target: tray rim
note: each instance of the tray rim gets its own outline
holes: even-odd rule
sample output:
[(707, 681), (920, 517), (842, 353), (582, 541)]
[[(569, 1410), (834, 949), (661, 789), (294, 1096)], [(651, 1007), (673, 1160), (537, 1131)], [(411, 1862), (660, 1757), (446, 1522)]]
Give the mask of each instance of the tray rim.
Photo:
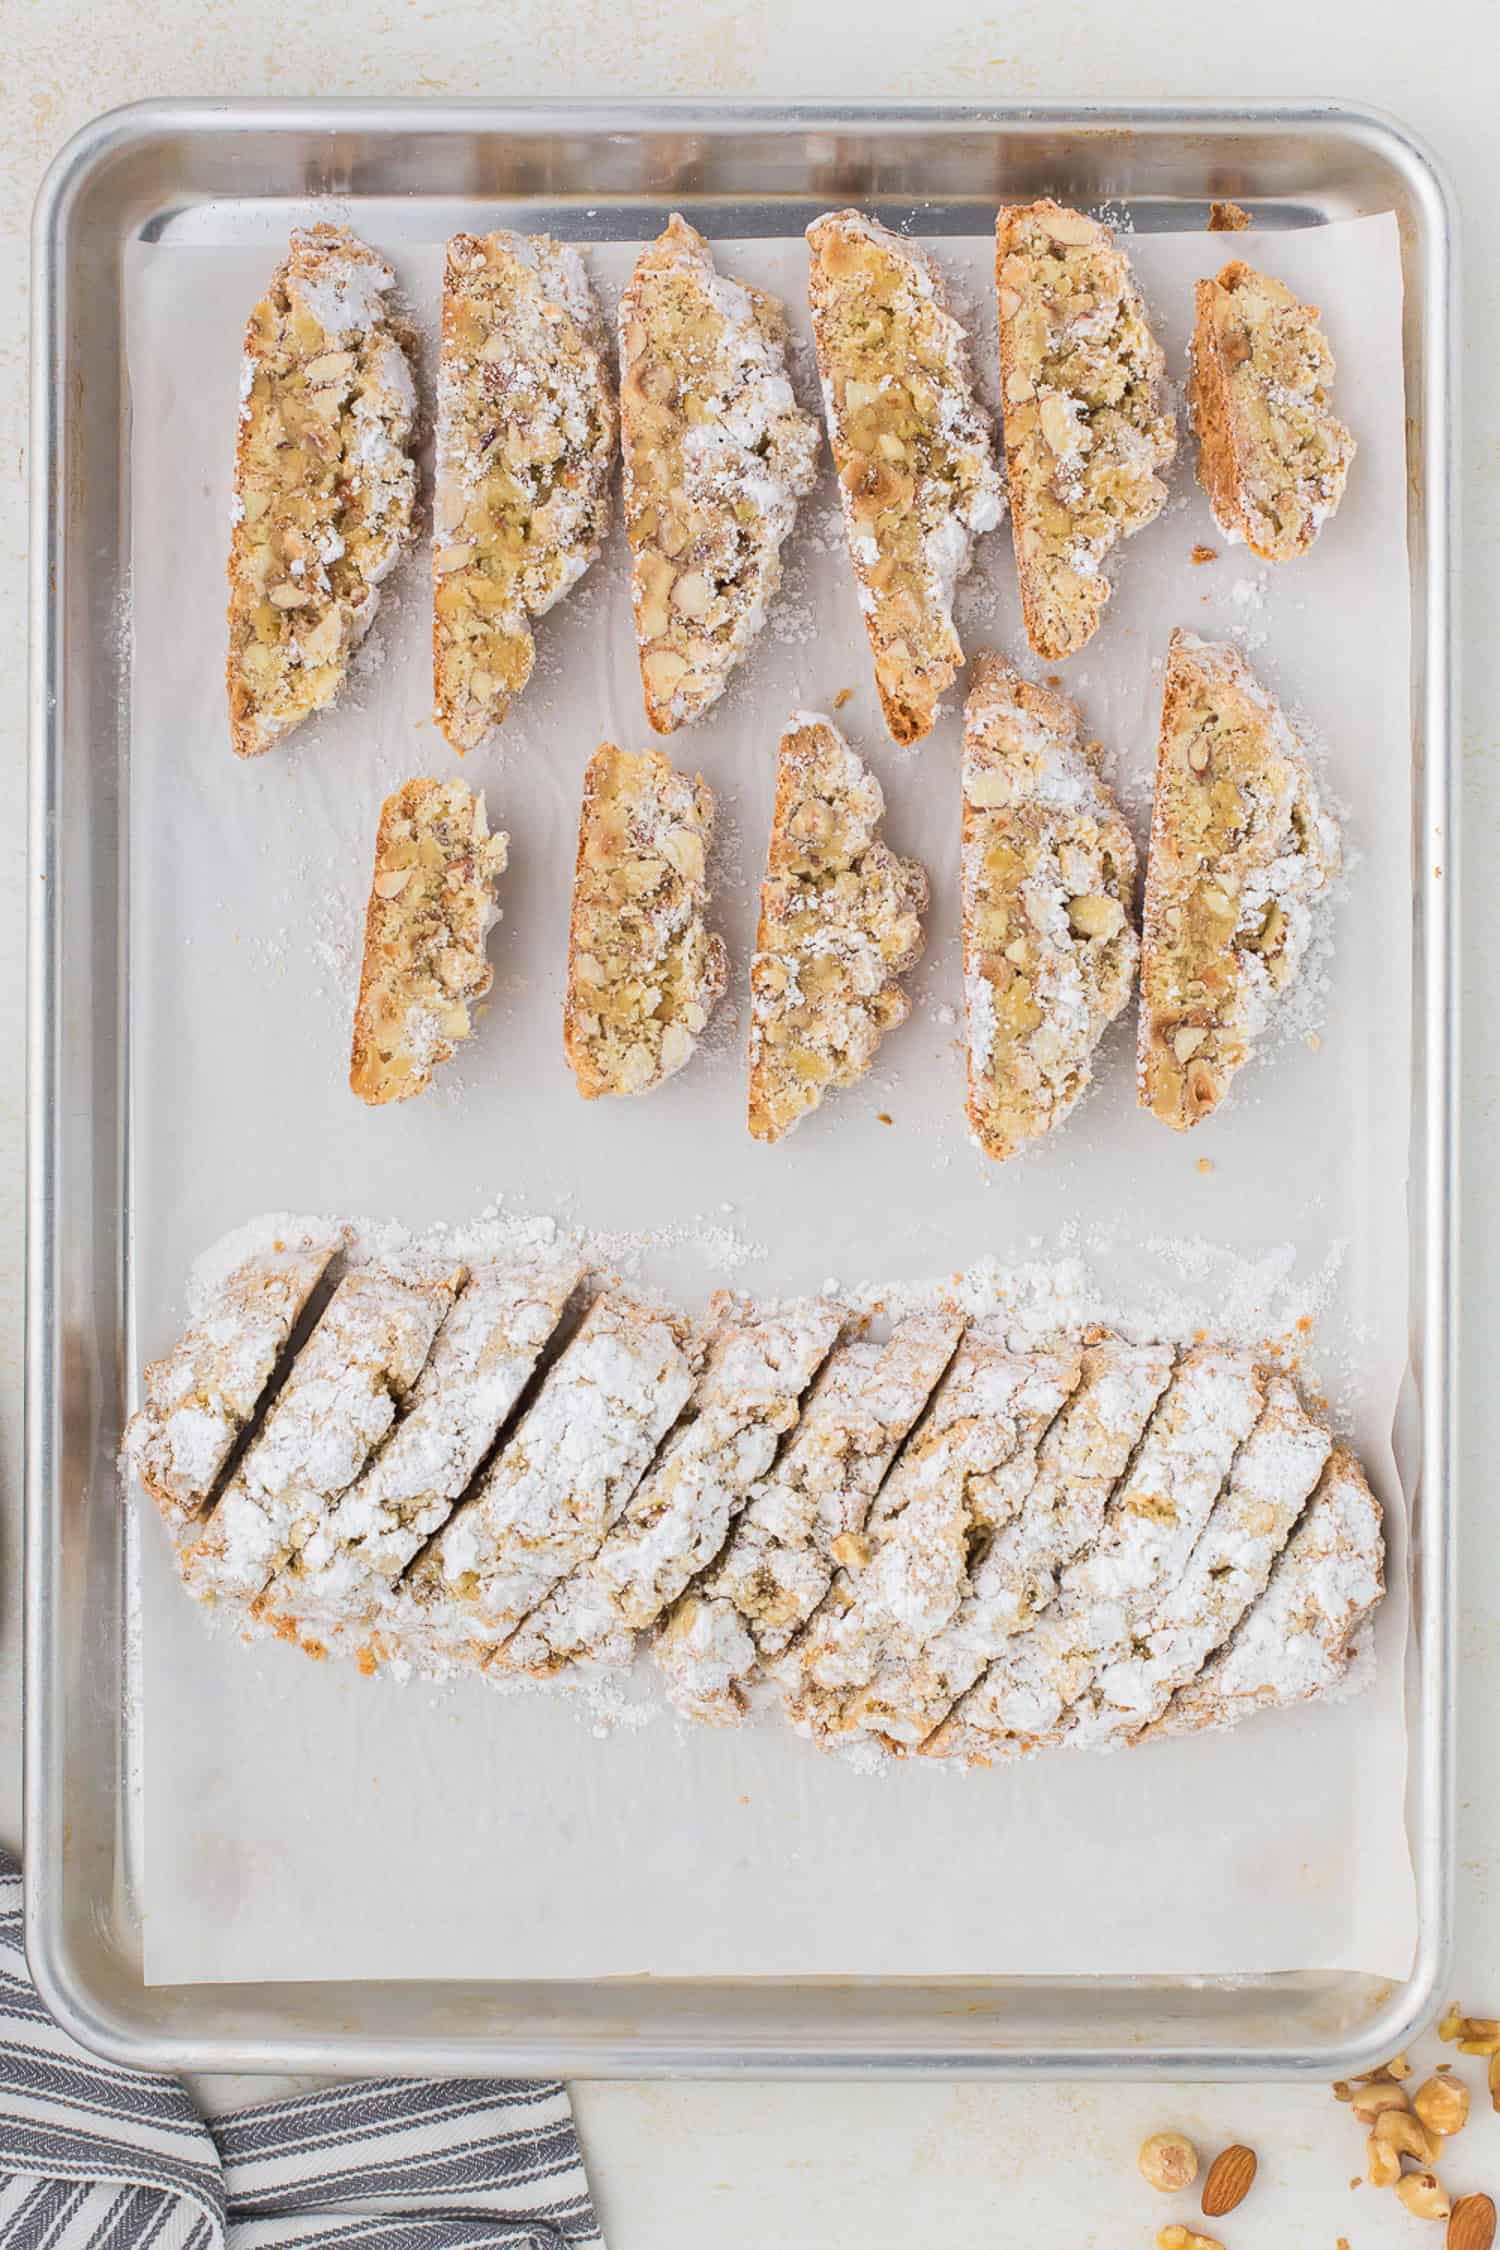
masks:
[[(1178, 2079), (1353, 2074), (1402, 2046), (1433, 2010), (1446, 1985), (1453, 1948), (1456, 1524), (1458, 1121), (1457, 817), (1457, 210), (1438, 160), (1402, 122), (1377, 109), (1331, 101), (955, 103), (951, 102), (467, 99), (195, 97), (142, 102), (107, 111), (75, 134), (54, 159), (38, 195), (33, 224), (31, 368), (27, 1211), (24, 1472), (25, 1495), (24, 1793), (27, 1948), (37, 1988), (60, 2022), (87, 2048), (135, 2067), (257, 2070), (496, 2069), (584, 2076), (725, 2075), (751, 2068), (767, 2076), (1014, 2076), (1037, 2069), (1076, 2078), (1114, 2072)], [(212, 136), (231, 129), (307, 131), (321, 120), (368, 134), (566, 127), (635, 134), (690, 125), (705, 135), (828, 128), (870, 132), (916, 127), (1111, 132), (1314, 130), (1365, 148), (1400, 175), (1422, 224), (1420, 483), (1425, 522), (1421, 683), (1413, 714), (1426, 750), (1413, 815), (1421, 921), (1414, 995), (1424, 1025), (1421, 1156), (1408, 1185), (1410, 1224), (1423, 1226), (1411, 1287), (1422, 1325), (1420, 1501), (1409, 1665), (1418, 1683), (1409, 1742), (1408, 1827), (1418, 1892), (1418, 1939), (1411, 1970), (1356, 2032), (1297, 2049), (1120, 2044), (978, 2051), (927, 2044), (869, 2050), (693, 2039), (608, 2035), (598, 2044), (560, 2044), (509, 2035), (367, 2036), (357, 2029), (286, 2037), (158, 2034), (95, 1982), (75, 1954), (61, 1912), (68, 1842), (60, 1789), (66, 1683), (60, 1629), (58, 1435), (61, 1407), (56, 1120), (61, 943), (55, 879), (64, 648), (60, 595), (69, 567), (70, 527), (57, 467), (69, 410), (62, 248), (83, 191), (118, 152), (165, 132)], [(1088, 1979), (1081, 1983), (1185, 1990), (1204, 1979)]]

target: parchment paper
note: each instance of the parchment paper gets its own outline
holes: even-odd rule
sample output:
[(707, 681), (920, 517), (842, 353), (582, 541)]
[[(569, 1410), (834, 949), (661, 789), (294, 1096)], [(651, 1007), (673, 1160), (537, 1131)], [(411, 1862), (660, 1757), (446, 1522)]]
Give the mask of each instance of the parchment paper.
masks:
[[(1339, 359), (1337, 403), (1361, 442), (1345, 506), (1308, 559), (1273, 573), (1223, 541), (1193, 480), (1186, 432), (1169, 509), (1125, 551), (1103, 628), (1065, 673), (1139, 826), (1148, 805), (1163, 656), (1171, 626), (1234, 634), (1310, 738), (1350, 846), (1330, 956), (1312, 970), (1290, 1032), (1246, 1072), (1226, 1114), (1182, 1140), (1134, 1109), (1128, 1026), (1115, 1029), (1094, 1092), (1055, 1144), (996, 1168), (965, 1139), (956, 902), (959, 703), (919, 751), (896, 753), (881, 729), (828, 476), (802, 514), (783, 595), (761, 645), (717, 710), (671, 747), (713, 782), (725, 832), (715, 896), (733, 959), (731, 993), (695, 1065), (645, 1102), (580, 1104), (560, 1052), (560, 1008), (579, 777), (597, 740), (646, 741), (619, 544), (540, 630), (538, 673), (499, 743), (465, 764), (512, 840), (493, 1003), (476, 1041), (428, 1097), (380, 1114), (359, 1107), (345, 1084), (352, 987), (377, 806), (400, 779), (453, 762), (431, 723), (425, 549), (396, 582), (343, 708), (253, 765), (231, 758), (222, 703), (223, 573), (241, 326), (275, 259), (263, 248), (139, 248), (128, 267), (134, 554), (131, 924), (134, 1309), (143, 1358), (177, 1334), (191, 1260), (223, 1231), (268, 1208), (466, 1220), (496, 1202), (632, 1237), (644, 1275), (697, 1301), (725, 1275), (762, 1292), (915, 1278), (1082, 1245), (1111, 1288), (1182, 1292), (1195, 1239), (1301, 1278), (1323, 1302), (1312, 1359), (1389, 1505), (1392, 1590), (1380, 1618), (1378, 1684), (1361, 1700), (1106, 1759), (1056, 1755), (997, 1773), (851, 1772), (778, 1729), (690, 1730), (671, 1719), (607, 1730), (580, 1700), (390, 1683), (214, 1633), (177, 1587), (154, 1525), (141, 1542), (146, 1950), (149, 1980), (540, 1976), (1405, 1970), (1415, 1925), (1402, 1823), (1404, 1540), (1390, 1433), (1406, 1362), (1410, 875), (1408, 629), (1399, 253), (1393, 219), (1264, 236), (1138, 238), (1132, 249), (1174, 372), (1183, 370), (1193, 279), (1242, 254), (1320, 304)], [(929, 865), (935, 898), (913, 1012), (869, 1081), (768, 1150), (745, 1133), (741, 1003), (780, 725), (794, 706), (827, 707), (849, 687), (839, 721), (885, 782), (890, 840)], [(1022, 651), (1008, 528), (986, 540), (960, 610), (967, 646)], [(784, 295), (798, 334), (798, 386), (814, 402), (800, 241), (722, 244), (723, 265)], [(993, 295), (988, 237), (933, 245), (972, 311), (981, 386), (993, 394)], [(394, 252), (411, 304), (431, 330), (442, 259), (438, 242)], [(633, 253), (617, 244), (592, 253), (611, 303)]]

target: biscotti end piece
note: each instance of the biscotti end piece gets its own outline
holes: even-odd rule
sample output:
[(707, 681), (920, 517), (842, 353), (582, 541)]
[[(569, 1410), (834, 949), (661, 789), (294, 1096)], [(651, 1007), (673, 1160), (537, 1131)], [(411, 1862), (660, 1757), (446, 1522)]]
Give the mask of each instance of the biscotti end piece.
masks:
[(386, 303), (396, 277), (386, 261), (343, 228), (325, 225), (298, 231), (247, 327), (235, 467), (229, 581), (227, 685), (232, 746), (240, 756), (258, 755), (336, 698), (350, 657), (374, 618), (380, 585), (411, 541), (416, 485), (412, 435), (418, 401), (404, 338)]
[(967, 340), (947, 305), (940, 271), (924, 249), (850, 208), (826, 215), (810, 226), (810, 306), (848, 541), (887, 728), (896, 742), (909, 745), (928, 735), (964, 657), (952, 615), (956, 582), (970, 567), (975, 536), (999, 524), (1005, 504), (990, 419), (975, 398)]
[(1340, 502), (1357, 446), (1351, 432), (1332, 412), (1329, 396), (1336, 364), (1316, 312), (1277, 280), (1236, 259), (1196, 285), (1196, 323), (1191, 345), (1188, 399), (1198, 443), (1197, 474), (1221, 530), (1268, 562), (1287, 561), (1305, 553)]
[(433, 635), (435, 716), (450, 745), (461, 753), (479, 744), (501, 722), (531, 673), (534, 654), (532, 624), (580, 579), (599, 553), (610, 522), (610, 481), (619, 430), (607, 336), (596, 297), (579, 252), (548, 237), (499, 232), (484, 236), (456, 234), (447, 245), (443, 296), (433, 553), (434, 589)]
[(1065, 1120), (1090, 1082), (1094, 1052), (1107, 1026), (1126, 1006), (1139, 950), (1132, 920), (1136, 850), (1100, 770), (1098, 745), (1084, 742), (1078, 712), (1065, 698), (1026, 680), (998, 655), (978, 658), (966, 710), (963, 768), (962, 896), (968, 1047), (968, 1117), (983, 1153), (1000, 1160)]
[(929, 884), (919, 862), (895, 856), (878, 837), (885, 804), (879, 783), (827, 718), (798, 713), (780, 744), (777, 787), (755, 953), (751, 965), (749, 1131), (758, 1140), (776, 1142), (832, 1088), (854, 1085), (868, 1072), (883, 1034), (904, 1021), (910, 1006), (897, 980), (920, 956)]
[(1144, 915), (1138, 1085), (1140, 1105), (1177, 1130), (1187, 1130), (1215, 1110), (1301, 966), (1313, 935), (1315, 907), (1325, 896), (1341, 864), (1339, 831), (1320, 800), (1300, 746), (1278, 705), (1231, 645), (1210, 645), (1180, 631), (1173, 635), (1166, 676)]
[(486, 937), (498, 916), (493, 893), (507, 860), (508, 837), (489, 833), (483, 798), (458, 782), (416, 778), (404, 784), (382, 806), (367, 919), (361, 983), (355, 1017), (350, 1077), (353, 1093), (372, 1106), (403, 1100), (425, 1091), (435, 1071), (474, 1030), (470, 1007), (488, 992), (493, 976), (485, 955)]
[(1166, 501), (1162, 472), (1176, 454), (1176, 425), (1167, 405), (1163, 354), (1153, 335), (1126, 256), (1103, 223), (1045, 199), (1001, 210), (997, 220), (996, 261), (1005, 442), (1016, 556), (1027, 639), (1035, 653), (1054, 661), (1076, 652), (1094, 634), (1110, 590), (1103, 566), (1114, 544), (1152, 522)]
[(585, 775), (574, 888), (564, 1022), (564, 1047), (582, 1097), (646, 1093), (682, 1068), (693, 1052), (727, 980), (724, 941), (706, 929), (707, 859), (715, 820), (712, 794), (702, 777), (682, 774), (658, 751), (630, 754), (607, 742), (592, 757)]
[(715, 702), (762, 626), (781, 577), (781, 549), (816, 472), (818, 425), (796, 403), (786, 369), (787, 324), (778, 300), (717, 272), (709, 244), (676, 213), (661, 236), (641, 253), (619, 307), (625, 526), (632, 556), (632, 591), (646, 714), (653, 731), (665, 734), (696, 719)]

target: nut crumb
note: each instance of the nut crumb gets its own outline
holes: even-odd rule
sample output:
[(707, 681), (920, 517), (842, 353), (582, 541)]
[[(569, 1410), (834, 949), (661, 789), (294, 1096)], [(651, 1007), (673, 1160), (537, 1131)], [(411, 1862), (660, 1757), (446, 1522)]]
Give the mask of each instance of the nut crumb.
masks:
[(1207, 1157), (1200, 1157), (1197, 1161), (1197, 1171), (1205, 1176), (1211, 1174), (1214, 1169), (1213, 1161)]
[(853, 693), (852, 687), (846, 686), (841, 688), (833, 699), (832, 709), (839, 710), (844, 708), (851, 698)]
[(1227, 200), (1211, 202), (1208, 232), (1243, 231), (1253, 225), (1250, 216), (1238, 203)]
[(889, 1126), (893, 1124), (893, 1117), (888, 1113), (882, 1111), (877, 1113), (877, 1120), (883, 1124)]
[(1202, 543), (1195, 543), (1191, 551), (1191, 561), (1194, 565), (1199, 566), (1216, 561), (1218, 557), (1218, 549)]

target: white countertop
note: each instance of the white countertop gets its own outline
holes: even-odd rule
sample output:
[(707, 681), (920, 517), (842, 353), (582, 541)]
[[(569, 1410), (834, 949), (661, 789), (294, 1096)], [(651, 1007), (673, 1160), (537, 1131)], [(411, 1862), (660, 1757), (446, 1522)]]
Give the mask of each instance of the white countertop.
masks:
[[(1484, 1166), (1496, 1119), (1496, 979), (1487, 966), (1500, 943), (1500, 887), (1489, 880), (1484, 845), (1500, 804), (1500, 640), (1492, 616), (1500, 504), (1500, 297), (1493, 280), (1500, 197), (1495, 155), (1496, 38), (1494, 1), (1272, 0), (1238, 10), (1171, 0), (1023, 0), (1002, 10), (931, 0), (916, 18), (904, 0), (837, 0), (783, 7), (770, 0), (424, 0), (347, 0), (337, 9), (195, 0), (13, 0), (0, 9), (0, 480), (0, 693), (9, 817), (0, 823), (0, 1485), (6, 1511), (0, 1554), (0, 1837), (19, 1843), (19, 1393), (22, 1239), (26, 231), (35, 184), (56, 147), (92, 114), (133, 99), (172, 94), (410, 93), (923, 96), (969, 99), (1334, 96), (1391, 110), (1426, 139), (1454, 180), (1467, 235), (1465, 512), (1467, 929), (1465, 1114), (1471, 1182), (1463, 1240), (1470, 1367), (1495, 1318), (1500, 1215)], [(1262, 2176), (1244, 2209), (1212, 2228), (1238, 2250), (1348, 2242), (1357, 2250), (1424, 2238), (1392, 2197), (1348, 2184), (1361, 2167), (1359, 2131), (1321, 2087), (774, 2086), (746, 2081), (722, 2086), (579, 2086), (574, 2097), (611, 2250), (908, 2250), (912, 2242), (1128, 2250), (1180, 2211), (1138, 2181), (1133, 2154), (1144, 2132), (1180, 2124), (1206, 2151), (1238, 2138), (1258, 2149)], [(1472, 2013), (1500, 2013), (1500, 1929), (1491, 1913), (1490, 1874), (1500, 1833), (1500, 1752), (1482, 1719), (1461, 1741), (1457, 1996)], [(1479, 1718), (1500, 1686), (1490, 1468), (1500, 1436), (1500, 1399), (1480, 1362), (1468, 1385), (1462, 1465), (1466, 1536), (1460, 1664), (1466, 1715)], [(1452, 2189), (1500, 2188), (1500, 2122), (1483, 2102), (1444, 2170)]]

